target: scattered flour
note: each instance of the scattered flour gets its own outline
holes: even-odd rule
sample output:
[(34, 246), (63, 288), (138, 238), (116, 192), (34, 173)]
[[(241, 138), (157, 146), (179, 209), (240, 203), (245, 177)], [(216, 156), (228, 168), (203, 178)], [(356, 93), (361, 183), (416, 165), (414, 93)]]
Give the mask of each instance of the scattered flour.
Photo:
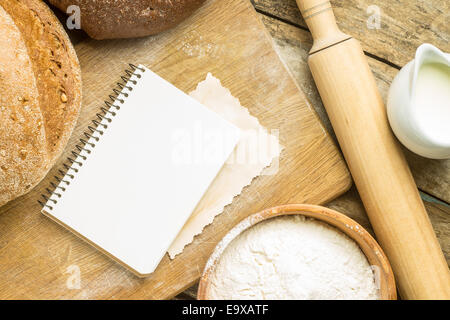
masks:
[(299, 215), (279, 217), (263, 221), (245, 231), (232, 241), (224, 251), (211, 277), (209, 296), (213, 299), (326, 299), (379, 299), (378, 292), (372, 270), (365, 256), (357, 244), (347, 236), (333, 227), (325, 223)]

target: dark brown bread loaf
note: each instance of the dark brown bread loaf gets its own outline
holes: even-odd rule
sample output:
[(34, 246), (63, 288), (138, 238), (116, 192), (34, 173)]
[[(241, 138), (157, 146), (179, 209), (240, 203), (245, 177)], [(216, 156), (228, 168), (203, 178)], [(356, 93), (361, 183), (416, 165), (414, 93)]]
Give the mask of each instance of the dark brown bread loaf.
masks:
[(29, 191), (42, 180), (62, 152), (76, 123), (81, 105), (81, 78), (79, 64), (74, 50), (64, 30), (49, 8), (41, 0), (0, 0), (0, 163), (0, 206)]
[(68, 6), (73, 5), (79, 6), (81, 14), (81, 26), (92, 38), (99, 39), (126, 38), (139, 37), (156, 34), (173, 27), (193, 13), (196, 9), (200, 7), (205, 0), (49, 0), (49, 2), (66, 12)]

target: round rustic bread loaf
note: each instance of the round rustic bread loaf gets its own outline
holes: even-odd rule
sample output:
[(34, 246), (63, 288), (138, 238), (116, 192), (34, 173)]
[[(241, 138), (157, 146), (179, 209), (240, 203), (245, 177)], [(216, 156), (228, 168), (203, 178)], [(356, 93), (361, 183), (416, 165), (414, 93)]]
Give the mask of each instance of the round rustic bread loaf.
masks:
[(54, 5), (65, 12), (69, 6), (74, 5), (80, 7), (81, 17), (81, 28), (87, 32), (89, 36), (95, 39), (129, 38), (146, 36), (156, 34), (173, 27), (192, 14), (195, 10), (199, 8), (205, 0), (48, 0)]
[(15, 198), (28, 192), (43, 179), (63, 150), (76, 123), (81, 105), (81, 78), (79, 64), (74, 50), (65, 32), (59, 22), (47, 6), (41, 0), (0, 0), (0, 171), (0, 206)]

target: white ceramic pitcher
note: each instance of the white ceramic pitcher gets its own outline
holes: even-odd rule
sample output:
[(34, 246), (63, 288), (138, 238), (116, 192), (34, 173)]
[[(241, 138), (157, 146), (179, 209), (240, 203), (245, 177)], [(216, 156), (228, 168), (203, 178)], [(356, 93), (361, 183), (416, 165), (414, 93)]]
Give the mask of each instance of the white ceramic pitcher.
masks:
[[(393, 80), (389, 91), (387, 105), (387, 111), (390, 124), (397, 138), (410, 150), (422, 156), (437, 159), (443, 159), (450, 158), (450, 101), (440, 99), (439, 109), (432, 108), (436, 105), (436, 90), (449, 90), (444, 93), (450, 93), (450, 89), (449, 82), (441, 83), (448, 79), (448, 72), (450, 72), (450, 55), (429, 44), (423, 44), (417, 48), (415, 59), (411, 61), (402, 68)], [(419, 77), (423, 74), (419, 72), (423, 66), (433, 64), (433, 66), (442, 67), (444, 77), (439, 77), (439, 74), (432, 80), (439, 83), (433, 83), (428, 86), (430, 96), (426, 99), (428, 106), (422, 103), (419, 107), (419, 100), (423, 102), (424, 98), (418, 100), (417, 95)], [(427, 119), (428, 131), (424, 126), (424, 113)], [(436, 121), (435, 126), (435, 134), (433, 134), (433, 121)], [(428, 114), (425, 112), (434, 112), (434, 114)], [(418, 112), (419, 108), (426, 108)], [(439, 110), (439, 114), (435, 113)]]

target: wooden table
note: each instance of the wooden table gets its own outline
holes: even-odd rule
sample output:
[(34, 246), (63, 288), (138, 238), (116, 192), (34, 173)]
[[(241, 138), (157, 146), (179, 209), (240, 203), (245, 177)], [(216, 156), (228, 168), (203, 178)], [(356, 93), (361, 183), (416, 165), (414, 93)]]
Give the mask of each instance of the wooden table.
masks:
[[(416, 48), (424, 42), (430, 43), (450, 53), (450, 29), (449, 25), (450, 15), (450, 2), (440, 0), (399, 0), (394, 2), (386, 0), (331, 0), (340, 29), (360, 40), (368, 58), (382, 96), (386, 100), (389, 85), (400, 68), (413, 58)], [(325, 126), (334, 138), (334, 134), (309, 70), (306, 61), (308, 52), (312, 44), (311, 36), (294, 0), (242, 0), (252, 2), (260, 17), (272, 36), (279, 54), (314, 107)], [(404, 150), (448, 263), (450, 260), (450, 160), (432, 160), (423, 158), (412, 153)], [(350, 191), (326, 205), (347, 215), (357, 221), (373, 234), (369, 221), (356, 189), (353, 187)], [(380, 28), (371, 29), (367, 27), (368, 20), (378, 9), (380, 13)], [(177, 299), (195, 299), (197, 286), (193, 286), (175, 298)], [(71, 31), (70, 36), (75, 43), (88, 36), (82, 31)], [(55, 10), (61, 18), (65, 16)], [(369, 23), (377, 22), (369, 19)]]
[[(413, 58), (416, 48), (424, 42), (430, 43), (450, 53), (450, 5), (449, 1), (433, 0), (399, 0), (394, 2), (386, 0), (331, 0), (339, 26), (344, 32), (352, 35), (360, 41), (367, 55), (382, 95), (385, 100), (391, 82), (400, 68)], [(307, 54), (312, 44), (311, 36), (297, 8), (295, 0), (251, 0), (274, 40), (279, 54), (293, 74), (296, 80), (311, 102), (328, 131), (335, 136), (306, 63)], [(432, 160), (423, 158), (412, 153), (405, 149), (405, 153), (435, 230), (448, 263), (450, 262), (450, 160)], [(369, 221), (356, 189), (353, 187), (349, 192), (326, 205), (346, 214), (361, 224), (373, 234)], [(368, 18), (380, 10), (380, 28), (371, 29), (367, 28)], [(179, 299), (195, 299), (197, 287), (193, 286), (175, 298)], [(377, 22), (371, 19), (368, 24)]]

